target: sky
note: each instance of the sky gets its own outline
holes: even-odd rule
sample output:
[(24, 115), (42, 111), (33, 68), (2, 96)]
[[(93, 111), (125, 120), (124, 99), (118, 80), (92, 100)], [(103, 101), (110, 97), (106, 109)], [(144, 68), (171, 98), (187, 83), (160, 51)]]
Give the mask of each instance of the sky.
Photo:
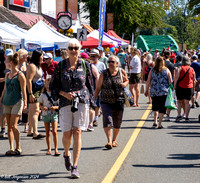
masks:
[(46, 14), (54, 18), (56, 18), (56, 0), (41, 0), (42, 4), (42, 13)]

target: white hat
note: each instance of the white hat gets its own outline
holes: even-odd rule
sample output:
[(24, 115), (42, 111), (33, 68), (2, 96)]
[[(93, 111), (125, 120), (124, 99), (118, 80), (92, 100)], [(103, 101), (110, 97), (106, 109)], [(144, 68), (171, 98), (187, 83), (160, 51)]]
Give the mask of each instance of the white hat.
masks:
[(50, 53), (45, 53), (43, 57), (43, 58), (48, 59), (49, 58), (53, 58), (52, 54)]
[(6, 49), (5, 52), (6, 57), (7, 56), (14, 55), (13, 50), (11, 49)]
[(90, 55), (99, 55), (99, 50), (95, 49), (92, 49), (90, 53)]

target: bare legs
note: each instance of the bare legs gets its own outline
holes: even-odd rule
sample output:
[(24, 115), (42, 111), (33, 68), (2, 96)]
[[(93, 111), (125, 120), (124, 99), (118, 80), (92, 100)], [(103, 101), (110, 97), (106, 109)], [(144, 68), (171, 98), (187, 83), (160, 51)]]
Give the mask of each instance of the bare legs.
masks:
[(162, 128), (162, 123), (161, 125), (162, 121), (163, 118), (164, 114), (165, 113), (158, 113), (158, 111), (153, 111), (154, 115), (154, 124), (157, 125), (157, 120), (159, 115), (159, 119), (158, 128)]
[(39, 103), (30, 103), (29, 106), (29, 112), (28, 117), (29, 125), (28, 134), (31, 134), (33, 131), (33, 137), (36, 137), (38, 134), (38, 128), (37, 130), (38, 124), (39, 108)]
[[(105, 133), (109, 144), (113, 144), (113, 142), (116, 143), (116, 140), (120, 130), (121, 129), (115, 128), (112, 129), (112, 127), (105, 127), (104, 130)], [(113, 139), (112, 137), (113, 134)]]
[(69, 150), (71, 143), (71, 138), (73, 134), (73, 166), (77, 166), (78, 160), (80, 155), (81, 147), (81, 129), (77, 128), (78, 127), (73, 127), (73, 130), (68, 131), (63, 133), (63, 144), (65, 152), (65, 156), (69, 156), (70, 155)]
[[(137, 84), (131, 84), (129, 85), (129, 89), (134, 99), (135, 105), (135, 106), (139, 106), (139, 97), (140, 93), (139, 88), (139, 83), (135, 83)], [(135, 94), (134, 91), (133, 90), (135, 90)]]
[(8, 137), (10, 145), (10, 150), (13, 150), (14, 152), (14, 147), (13, 142), (15, 138), (16, 145), (16, 149), (19, 151), (21, 151), (20, 144), (20, 133), (17, 127), (17, 124), (19, 119), (19, 115), (10, 114), (6, 114), (6, 117), (8, 129)]
[[(52, 131), (54, 144), (55, 150), (55, 154), (58, 153), (58, 143), (57, 128), (57, 122), (53, 122), (51, 123), (52, 125)], [(50, 132), (50, 123), (46, 122), (44, 122), (46, 134), (46, 139), (47, 147), (48, 149), (47, 154), (50, 154), (51, 152), (51, 147)]]

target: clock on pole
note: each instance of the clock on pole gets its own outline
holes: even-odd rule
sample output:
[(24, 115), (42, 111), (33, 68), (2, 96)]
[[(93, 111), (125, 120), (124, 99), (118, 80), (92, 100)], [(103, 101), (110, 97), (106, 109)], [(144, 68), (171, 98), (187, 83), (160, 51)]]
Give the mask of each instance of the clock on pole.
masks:
[(59, 12), (57, 16), (57, 24), (60, 29), (64, 30), (68, 30), (72, 25), (72, 14), (69, 12)]

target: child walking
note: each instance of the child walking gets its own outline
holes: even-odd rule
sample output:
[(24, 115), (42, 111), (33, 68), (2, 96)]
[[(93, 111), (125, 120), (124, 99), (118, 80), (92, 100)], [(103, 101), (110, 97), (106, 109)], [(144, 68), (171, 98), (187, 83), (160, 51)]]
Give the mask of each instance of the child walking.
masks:
[(40, 96), (39, 99), (40, 107), (42, 111), (42, 119), (44, 122), (46, 134), (46, 141), (48, 149), (48, 150), (46, 153), (46, 155), (51, 155), (51, 148), (50, 129), (50, 123), (52, 126), (52, 130), (53, 138), (55, 149), (55, 156), (59, 156), (60, 154), (58, 151), (58, 138), (57, 134), (58, 118), (58, 109), (59, 109), (58, 105), (58, 101), (53, 101), (49, 88), (49, 86), (51, 78), (49, 77), (48, 77), (45, 82), (45, 85), (44, 90)]

